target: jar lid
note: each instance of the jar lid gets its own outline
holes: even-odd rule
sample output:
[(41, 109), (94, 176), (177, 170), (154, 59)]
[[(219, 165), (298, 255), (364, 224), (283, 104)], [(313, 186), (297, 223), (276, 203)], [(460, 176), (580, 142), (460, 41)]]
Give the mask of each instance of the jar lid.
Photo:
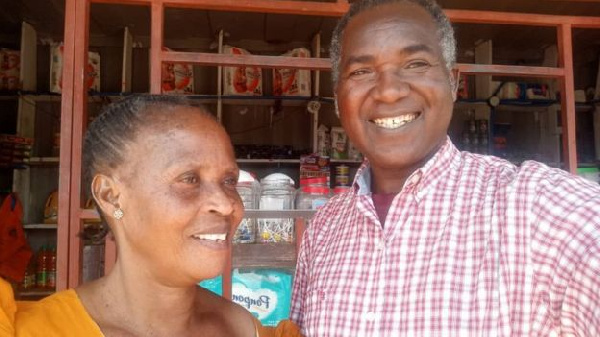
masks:
[(319, 184), (323, 185), (327, 184), (327, 177), (316, 177), (312, 178), (304, 178), (300, 180), (300, 186), (313, 185), (319, 185)]

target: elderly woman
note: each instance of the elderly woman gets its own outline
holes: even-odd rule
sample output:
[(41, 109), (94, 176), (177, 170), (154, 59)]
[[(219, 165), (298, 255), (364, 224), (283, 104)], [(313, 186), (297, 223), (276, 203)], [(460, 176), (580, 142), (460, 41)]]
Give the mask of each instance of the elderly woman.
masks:
[(292, 323), (287, 322), (276, 331), (263, 328), (251, 314), (241, 307), (198, 286), (199, 281), (212, 278), (222, 273), (230, 250), (232, 234), (243, 216), (243, 206), (236, 189), (238, 169), (229, 137), (217, 121), (207, 112), (179, 98), (159, 96), (136, 96), (111, 105), (91, 124), (85, 138), (83, 167), (94, 199), (116, 240), (118, 251), (116, 264), (109, 274), (91, 283), (55, 294), (16, 314), (15, 327), (17, 336), (175, 336), (247, 336), (300, 335)]

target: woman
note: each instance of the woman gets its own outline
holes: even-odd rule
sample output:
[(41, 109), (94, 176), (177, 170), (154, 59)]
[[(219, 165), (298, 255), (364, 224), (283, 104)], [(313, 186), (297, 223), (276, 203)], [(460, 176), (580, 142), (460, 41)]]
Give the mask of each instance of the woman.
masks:
[[(236, 189), (238, 170), (229, 137), (212, 115), (178, 98), (163, 96), (137, 96), (111, 105), (91, 124), (85, 138), (83, 165), (86, 177), (91, 183), (91, 192), (100, 212), (114, 235), (118, 249), (117, 261), (108, 275), (78, 288), (58, 293), (23, 311), (17, 311), (15, 323), (17, 336), (38, 336), (41, 331), (46, 336), (255, 336), (272, 335), (273, 331), (267, 331), (243, 308), (197, 286), (198, 282), (221, 274), (228, 257), (232, 235), (243, 214), (242, 204)], [(279, 333), (299, 335), (294, 326), (286, 325)]]

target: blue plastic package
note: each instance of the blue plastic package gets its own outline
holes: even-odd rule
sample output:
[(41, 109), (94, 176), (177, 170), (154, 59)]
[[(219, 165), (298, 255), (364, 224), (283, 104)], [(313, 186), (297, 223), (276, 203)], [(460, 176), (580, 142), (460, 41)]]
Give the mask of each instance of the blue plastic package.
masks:
[[(292, 272), (284, 269), (234, 269), (232, 273), (232, 300), (245, 308), (250, 312), (265, 326), (276, 326), (280, 321), (288, 318), (290, 309), (292, 280)], [(201, 282), (200, 286), (220, 295), (222, 294), (222, 279), (220, 275), (219, 277)]]

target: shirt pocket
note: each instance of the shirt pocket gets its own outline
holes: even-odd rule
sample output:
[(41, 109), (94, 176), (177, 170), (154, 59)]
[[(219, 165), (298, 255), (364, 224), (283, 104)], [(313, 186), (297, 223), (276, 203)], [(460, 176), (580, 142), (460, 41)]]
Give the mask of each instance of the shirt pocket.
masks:
[(308, 290), (305, 298), (304, 317), (304, 328), (307, 336), (323, 336), (323, 333), (327, 331), (329, 322), (330, 324), (328, 311), (329, 307), (328, 302), (328, 294), (325, 288), (317, 287), (313, 287)]

